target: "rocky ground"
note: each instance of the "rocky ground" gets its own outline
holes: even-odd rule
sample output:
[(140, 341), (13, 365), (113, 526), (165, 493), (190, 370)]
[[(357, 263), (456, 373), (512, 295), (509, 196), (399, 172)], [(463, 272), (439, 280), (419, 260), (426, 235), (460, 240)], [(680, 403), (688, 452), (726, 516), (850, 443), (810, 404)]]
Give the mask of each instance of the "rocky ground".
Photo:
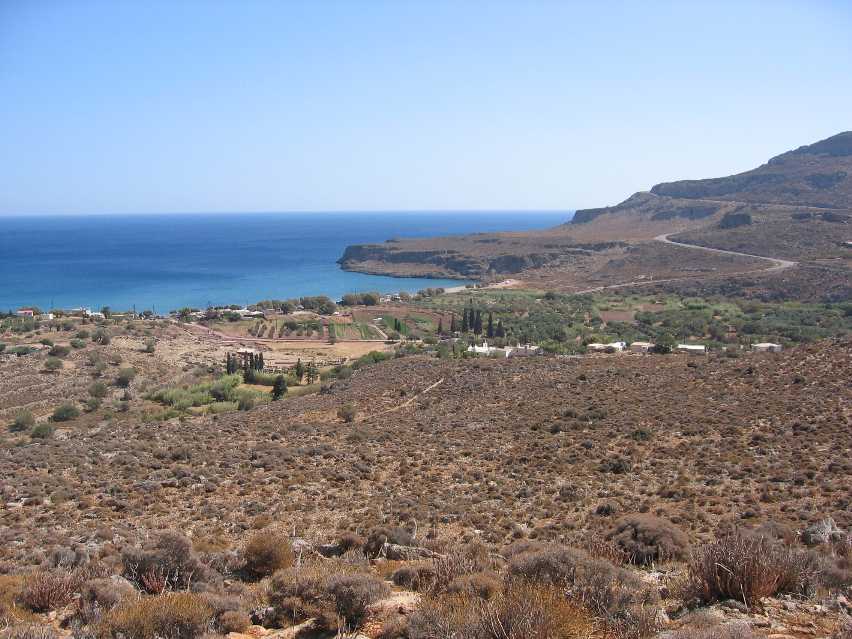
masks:
[[(607, 540), (623, 516), (659, 517), (683, 534), (683, 559), (635, 571), (665, 595), (673, 578), (684, 573), (688, 552), (736, 529), (772, 529), (772, 537), (796, 544), (808, 528), (830, 517), (840, 532), (852, 528), (850, 393), (852, 345), (848, 340), (815, 343), (776, 354), (706, 357), (634, 355), (516, 360), (441, 360), (413, 355), (360, 369), (348, 380), (329, 383), (319, 395), (288, 399), (245, 412), (149, 422), (133, 407), (125, 413), (96, 413), (57, 426), (52, 438), (34, 439), (25, 433), (3, 432), (0, 468), (2, 571), (12, 576), (50, 565), (67, 550), (115, 564), (124, 550), (155, 538), (160, 530), (182, 530), (203, 553), (240, 553), (254, 530), (279, 526), (289, 535), (319, 543), (350, 534), (365, 537), (376, 527), (402, 527), (422, 538), (457, 546), (475, 540), (498, 551), (513, 541), (551, 542), (589, 549), (589, 539)], [(828, 576), (810, 598), (774, 599), (755, 607), (715, 604), (710, 614), (748, 621), (757, 635), (828, 636), (836, 629), (850, 583), (849, 558), (833, 546), (816, 546), (814, 560)], [(153, 355), (131, 355), (144, 374), (132, 384), (147, 385), (157, 377), (184, 375)], [(19, 380), (41, 379), (24, 357), (4, 362), (3, 383), (11, 394)], [(671, 619), (659, 629), (674, 632), (689, 609), (683, 598), (668, 602), (662, 604)], [(60, 397), (84, 381), (76, 372), (53, 391)], [(362, 569), (388, 577), (375, 561)], [(257, 635), (281, 632), (267, 627), (248, 630)], [(212, 562), (226, 578), (233, 566)], [(351, 422), (339, 417), (349, 404)]]

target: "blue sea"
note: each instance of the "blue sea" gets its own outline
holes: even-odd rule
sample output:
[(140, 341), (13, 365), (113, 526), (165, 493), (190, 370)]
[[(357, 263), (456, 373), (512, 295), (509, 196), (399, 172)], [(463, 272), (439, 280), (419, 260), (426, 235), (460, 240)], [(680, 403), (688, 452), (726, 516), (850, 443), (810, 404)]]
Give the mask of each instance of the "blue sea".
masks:
[(51, 216), (0, 217), (0, 310), (35, 304), (42, 309), (109, 306), (115, 310), (150, 309), (160, 313), (186, 306), (202, 308), (222, 304), (251, 304), (263, 299), (285, 299), (307, 295), (327, 295), (337, 300), (347, 292), (379, 291), (383, 292), (416, 291), (424, 288), (459, 285), (459, 280), (384, 277), (342, 271), (336, 262), (348, 244), (383, 242), (388, 239), (511, 230), (527, 230), (551, 227), (569, 220), (571, 212), (291, 213)]

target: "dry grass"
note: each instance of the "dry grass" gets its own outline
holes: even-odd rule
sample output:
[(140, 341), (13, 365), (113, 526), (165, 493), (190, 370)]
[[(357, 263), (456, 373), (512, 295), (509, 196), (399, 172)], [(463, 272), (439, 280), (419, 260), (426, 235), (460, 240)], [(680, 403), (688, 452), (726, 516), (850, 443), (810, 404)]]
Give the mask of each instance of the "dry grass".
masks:
[(209, 628), (212, 622), (212, 609), (206, 604), (201, 596), (192, 593), (182, 592), (143, 597), (123, 603), (105, 615), (95, 629), (96, 639), (116, 639), (120, 637), (131, 639), (193, 639)]
[(687, 580), (684, 589), (685, 598), (695, 597), (706, 603), (729, 599), (740, 601), (750, 606), (758, 604), (762, 598), (782, 593), (805, 594), (814, 584), (815, 573), (813, 559), (807, 553), (772, 541), (764, 537), (731, 534), (698, 549), (690, 562)]
[(598, 635), (599, 630), (586, 612), (567, 601), (560, 590), (553, 587), (522, 582), (510, 582), (501, 593), (489, 600), (463, 593), (441, 595), (424, 599), (420, 607), (412, 616), (409, 623), (409, 639), (452, 639), (459, 637), (474, 639), (587, 639)]
[(257, 577), (269, 576), (276, 571), (293, 565), (294, 555), (290, 542), (286, 535), (278, 531), (265, 530), (254, 534), (247, 543), (243, 553), (245, 561), (246, 570), (251, 574)]
[(28, 575), (25, 580), (23, 590), (20, 596), (20, 600), (26, 607), (35, 612), (46, 612), (60, 608), (66, 605), (71, 601), (76, 585), (73, 576), (67, 572), (53, 572), (38, 570)]

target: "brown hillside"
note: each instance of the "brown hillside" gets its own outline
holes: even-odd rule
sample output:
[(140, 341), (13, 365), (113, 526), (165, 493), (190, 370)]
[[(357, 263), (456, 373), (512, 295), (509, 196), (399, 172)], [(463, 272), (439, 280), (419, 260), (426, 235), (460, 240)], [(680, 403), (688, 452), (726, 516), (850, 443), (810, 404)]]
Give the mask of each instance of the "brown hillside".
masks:
[[(621, 285), (640, 280), (676, 279), (693, 275), (694, 269), (705, 270), (702, 277), (754, 272), (761, 264), (739, 256), (740, 264), (731, 265), (731, 256), (694, 250), (678, 265), (667, 258), (672, 250), (654, 239), (666, 234), (683, 243), (753, 255), (800, 261), (828, 261), (852, 280), (852, 137), (852, 132), (845, 132), (814, 144), (781, 154), (755, 170), (723, 178), (665, 183), (636, 194), (618, 205), (577, 211), (572, 221), (547, 231), (490, 234), (389, 241), (383, 244), (349, 246), (339, 261), (344, 269), (380, 274), (435, 276), (494, 280), (511, 277), (529, 285), (571, 290), (603, 285)], [(643, 255), (641, 267), (626, 270), (621, 266), (636, 262), (637, 251)]]

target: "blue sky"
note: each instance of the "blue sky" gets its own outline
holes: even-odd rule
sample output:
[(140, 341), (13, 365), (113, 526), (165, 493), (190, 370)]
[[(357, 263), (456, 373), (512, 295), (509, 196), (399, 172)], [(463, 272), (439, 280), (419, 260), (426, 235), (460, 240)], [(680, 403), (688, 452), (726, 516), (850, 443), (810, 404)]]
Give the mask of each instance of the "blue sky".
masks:
[(462, 209), (567, 209), (612, 204), (659, 181), (723, 175), (754, 167), (772, 155), (852, 128), (852, 3), (845, 1), (630, 2), (342, 1), (300, 2), (236, 0), (123, 2), (75, 0), (0, 0), (0, 214), (228, 211)]

